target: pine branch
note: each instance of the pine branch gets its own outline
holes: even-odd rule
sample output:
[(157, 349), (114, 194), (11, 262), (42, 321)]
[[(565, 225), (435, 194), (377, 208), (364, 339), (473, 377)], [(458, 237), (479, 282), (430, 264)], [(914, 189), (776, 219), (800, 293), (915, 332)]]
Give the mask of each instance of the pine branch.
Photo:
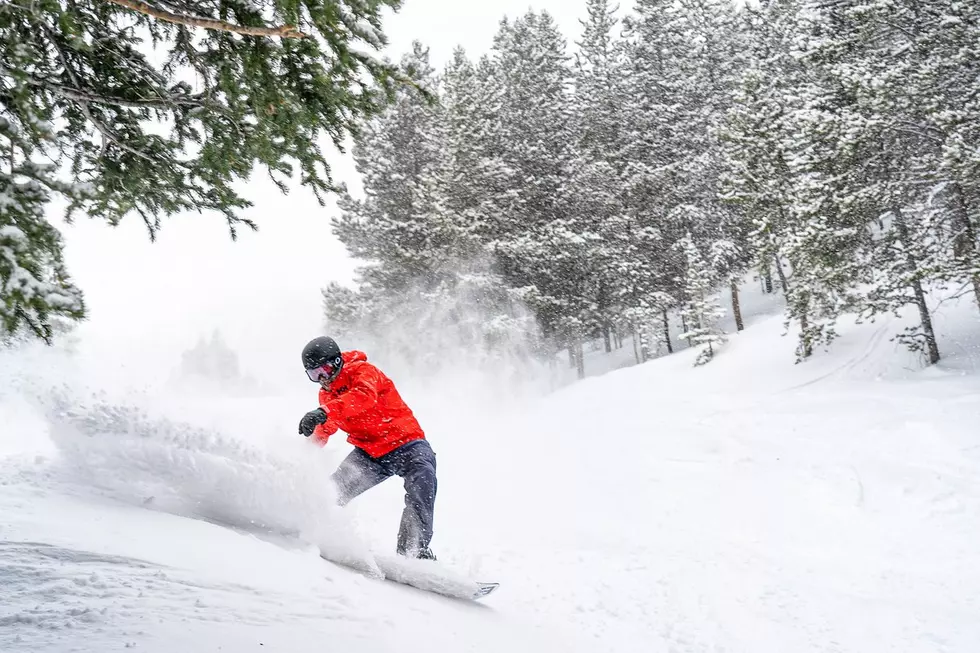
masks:
[(933, 310), (936, 311), (944, 304), (957, 300), (973, 292), (972, 285), (972, 281), (967, 281), (952, 295), (940, 299)]
[(93, 102), (99, 104), (107, 104), (125, 108), (170, 109), (179, 106), (202, 107), (208, 106), (203, 94), (188, 96), (169, 95), (158, 99), (150, 99), (128, 100), (120, 98), (99, 95), (38, 80), (32, 80), (32, 82), (37, 81), (54, 92), (68, 99), (73, 99), (82, 102)]
[[(105, 140), (111, 141), (123, 150), (153, 163), (153, 158), (123, 142), (119, 137), (100, 120), (93, 115), (87, 101), (79, 101), (79, 107), (83, 114), (101, 134), (104, 140), (102, 149), (103, 153), (106, 149)], [(79, 87), (79, 80), (71, 66), (69, 59), (57, 40), (56, 35), (46, 28), (48, 32), (55, 50), (73, 84)]]
[(211, 30), (223, 31), (252, 36), (276, 36), (284, 38), (309, 38), (309, 36), (291, 25), (286, 25), (271, 27), (257, 27), (238, 25), (226, 21), (198, 16), (174, 13), (156, 8), (141, 0), (107, 0), (107, 1), (164, 21), (187, 26), (199, 27)]
[[(29, 74), (27, 81), (30, 85), (46, 89), (66, 99), (82, 102), (89, 102), (129, 108), (144, 109), (172, 109), (177, 106), (204, 107), (208, 105), (204, 94), (191, 95), (187, 96), (170, 95), (159, 99), (149, 99), (129, 100), (121, 98), (101, 95), (62, 85)], [(11, 76), (12, 71), (0, 64), (0, 72)]]

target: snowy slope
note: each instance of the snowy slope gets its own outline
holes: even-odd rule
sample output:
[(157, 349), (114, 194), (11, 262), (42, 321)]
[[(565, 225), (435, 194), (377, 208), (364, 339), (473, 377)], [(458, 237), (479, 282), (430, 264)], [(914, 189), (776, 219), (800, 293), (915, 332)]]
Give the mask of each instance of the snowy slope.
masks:
[(691, 351), (591, 378), (542, 398), (497, 395), (453, 380), (439, 392), (404, 383), (439, 456), (440, 490), (434, 548), (447, 566), (503, 586), (483, 603), (460, 602), (369, 579), (319, 559), (319, 546), (365, 556), (391, 549), (401, 507), (397, 480), (387, 483), (342, 511), (333, 509), (326, 477), (348, 448), (342, 441), (318, 451), (295, 434), (295, 417), (312, 399), (294, 394), (243, 398), (127, 391), (119, 384), (96, 385), (83, 369), (65, 375), (47, 352), (3, 353), (0, 406), (0, 651), (219, 651), (481, 651), (862, 652), (972, 652), (980, 650), (980, 377), (980, 331), (975, 307), (966, 301), (945, 307), (938, 321), (948, 357), (940, 367), (925, 370), (888, 340), (896, 321), (845, 326), (833, 350), (795, 367), (780, 317), (757, 315), (709, 366), (693, 370)]

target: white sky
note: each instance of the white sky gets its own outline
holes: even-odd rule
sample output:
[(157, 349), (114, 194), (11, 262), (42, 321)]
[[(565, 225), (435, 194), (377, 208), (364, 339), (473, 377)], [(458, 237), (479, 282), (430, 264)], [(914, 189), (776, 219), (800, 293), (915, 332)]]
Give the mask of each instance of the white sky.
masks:
[[(506, 15), (512, 18), (522, 15), (531, 9), (548, 11), (558, 24), (571, 46), (581, 33), (578, 19), (586, 17), (586, 0), (496, 0), (492, 2), (481, 2), (474, 0), (405, 0), (404, 6), (395, 17), (386, 22), (392, 52), (408, 51), (414, 37), (430, 46), (432, 58), (437, 67), (446, 62), (457, 45), (462, 45), (474, 59), (490, 48), (501, 18)], [(622, 2), (623, 8), (629, 6), (632, 2)]]
[[(244, 368), (257, 375), (293, 371), (301, 345), (322, 327), (321, 289), (330, 281), (349, 282), (354, 266), (342, 246), (330, 233), (329, 222), (335, 207), (319, 207), (311, 193), (298, 187), (285, 197), (259, 173), (244, 191), (256, 206), (246, 214), (260, 225), (260, 232), (241, 231), (238, 243), (232, 243), (220, 214), (184, 215), (166, 221), (156, 243), (150, 244), (138, 215), (129, 216), (118, 229), (97, 221), (78, 220), (75, 225), (63, 227), (69, 271), (86, 294), (90, 318), (79, 330), (85, 352), (108, 365), (123, 361), (175, 366), (180, 353), (217, 327), (238, 351)], [(489, 3), (454, 0), (407, 0), (401, 12), (386, 19), (385, 30), (391, 41), (388, 52), (395, 60), (416, 38), (430, 46), (433, 63), (439, 68), (461, 43), (474, 58), (489, 49), (502, 15), (519, 16), (532, 7), (527, 1), (505, 0)], [(537, 0), (533, 7), (550, 11), (571, 43), (579, 36), (578, 18), (585, 13), (585, 0)], [(337, 159), (335, 173), (339, 180), (355, 180), (349, 160)]]

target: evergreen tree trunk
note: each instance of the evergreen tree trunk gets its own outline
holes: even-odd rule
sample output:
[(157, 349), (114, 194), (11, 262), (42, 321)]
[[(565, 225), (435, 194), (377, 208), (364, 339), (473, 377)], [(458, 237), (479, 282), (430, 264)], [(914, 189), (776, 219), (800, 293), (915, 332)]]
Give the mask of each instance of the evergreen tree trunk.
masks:
[(666, 308), (662, 312), (662, 320), (664, 339), (667, 348), (668, 354), (673, 354), (673, 347), (670, 335), (669, 326), (668, 314)]
[(940, 355), (920, 276), (918, 272), (918, 262), (913, 252), (913, 244), (904, 215), (897, 207), (893, 212), (895, 219), (895, 224), (904, 249), (906, 253), (906, 260), (911, 276), (911, 285), (919, 311), (921, 323), (926, 342), (930, 364), (939, 363)]
[(603, 330), (605, 353), (612, 353), (611, 330), (608, 324), (603, 326)]
[(806, 310), (804, 310), (800, 315), (801, 341), (802, 353), (801, 359), (807, 359), (812, 356), (812, 339), (809, 330), (809, 322)]
[[(969, 218), (969, 213), (962, 189), (958, 184), (953, 184), (954, 202), (953, 212), (954, 228), (957, 234), (954, 240), (954, 255), (976, 265), (978, 258), (976, 233)], [(971, 279), (977, 304), (980, 309), (980, 274), (972, 274)]]
[(634, 328), (632, 330), (632, 338), (635, 357), (637, 365), (641, 363), (640, 353), (638, 343), (637, 335), (637, 331), (634, 324)]
[[(681, 316), (682, 330), (686, 334), (688, 331), (688, 327), (687, 322), (685, 317), (682, 312)], [(689, 348), (693, 346), (690, 336), (687, 340)]]
[(576, 366), (575, 352), (574, 345), (570, 343), (568, 346), (569, 366), (571, 368), (575, 368)]
[(937, 364), (940, 360), (940, 355), (937, 343), (922, 284), (920, 279), (916, 278), (912, 281), (912, 285), (919, 311), (928, 351), (930, 364)]
[(649, 346), (649, 339), (646, 334), (646, 326), (639, 326), (637, 330), (639, 342), (640, 356), (643, 363), (651, 359), (651, 354)]
[(584, 352), (582, 339), (580, 337), (575, 345), (577, 364), (577, 373), (580, 380), (585, 378)]
[(762, 276), (763, 290), (765, 294), (773, 294), (773, 284), (771, 266), (768, 262), (765, 265)]
[(784, 295), (788, 293), (789, 288), (787, 279), (781, 263), (779, 259), (778, 255), (774, 255), (773, 259), (777, 272)]
[(738, 285), (736, 279), (731, 279), (730, 285), (731, 285), (732, 302), (733, 314), (735, 318), (736, 327), (739, 332), (744, 330), (744, 324), (741, 312)]

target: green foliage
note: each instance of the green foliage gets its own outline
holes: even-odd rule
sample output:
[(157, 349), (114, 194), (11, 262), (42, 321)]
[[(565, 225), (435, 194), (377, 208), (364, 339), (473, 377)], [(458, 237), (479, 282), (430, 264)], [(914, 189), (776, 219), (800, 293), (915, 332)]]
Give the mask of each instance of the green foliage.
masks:
[(381, 28), (381, 10), (400, 6), (400, 0), (169, 0), (158, 4), (172, 14), (220, 20), (237, 26), (296, 25), (308, 38), (252, 36), (167, 22), (104, 0), (17, 0), (0, 4), (0, 231), (0, 300), (4, 309), (0, 326), (7, 332), (24, 325), (47, 340), (51, 314), (76, 319), (85, 314), (79, 291), (71, 285), (61, 262), (61, 244), (56, 229), (45, 221), (45, 207), (58, 195), (68, 203), (68, 218), (80, 213), (115, 225), (131, 212), (140, 215), (153, 239), (164, 217), (187, 211), (216, 211), (225, 217), (233, 238), (239, 226), (256, 227), (242, 212), (252, 204), (234, 188), (257, 168), (265, 170), (285, 193), (289, 181), (296, 177), (321, 200), (335, 190), (322, 146), (324, 136), (339, 148), (364, 118), (379, 113), (406, 77), (397, 68), (362, 52), (364, 46), (379, 49), (385, 41)]

